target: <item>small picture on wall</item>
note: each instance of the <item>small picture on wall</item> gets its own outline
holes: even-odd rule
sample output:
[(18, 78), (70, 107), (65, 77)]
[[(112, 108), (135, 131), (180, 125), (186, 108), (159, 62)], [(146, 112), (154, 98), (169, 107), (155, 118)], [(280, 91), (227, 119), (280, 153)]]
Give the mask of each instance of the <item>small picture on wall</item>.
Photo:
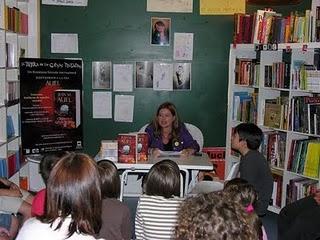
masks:
[(92, 88), (95, 89), (111, 89), (111, 62), (109, 61), (94, 61), (96, 62), (92, 62)]
[(169, 46), (170, 44), (170, 36), (171, 20), (170, 18), (166, 18), (152, 17), (151, 20), (151, 44), (154, 45), (165, 46)]
[(141, 62), (136, 62), (136, 88), (153, 88), (153, 62), (149, 61), (139, 61)]
[(173, 70), (173, 89), (176, 90), (191, 90), (191, 63), (174, 63)]

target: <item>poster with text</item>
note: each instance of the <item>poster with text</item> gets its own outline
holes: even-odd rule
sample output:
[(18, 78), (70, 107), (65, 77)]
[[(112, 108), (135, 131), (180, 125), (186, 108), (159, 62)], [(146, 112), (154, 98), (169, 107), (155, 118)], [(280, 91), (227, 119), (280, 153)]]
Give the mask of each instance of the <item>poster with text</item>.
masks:
[(39, 154), (60, 151), (71, 151), (83, 148), (82, 113), (82, 60), (49, 59), (29, 58), (20, 58), (20, 74), (21, 96), (21, 137), (23, 154)]

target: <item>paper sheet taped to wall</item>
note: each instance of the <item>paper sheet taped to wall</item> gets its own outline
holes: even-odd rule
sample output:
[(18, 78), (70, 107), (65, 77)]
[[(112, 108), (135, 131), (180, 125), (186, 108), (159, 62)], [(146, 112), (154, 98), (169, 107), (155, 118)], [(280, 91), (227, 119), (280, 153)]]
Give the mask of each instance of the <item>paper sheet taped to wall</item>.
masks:
[(245, 13), (245, 0), (200, 0), (200, 15), (232, 15), (235, 13)]

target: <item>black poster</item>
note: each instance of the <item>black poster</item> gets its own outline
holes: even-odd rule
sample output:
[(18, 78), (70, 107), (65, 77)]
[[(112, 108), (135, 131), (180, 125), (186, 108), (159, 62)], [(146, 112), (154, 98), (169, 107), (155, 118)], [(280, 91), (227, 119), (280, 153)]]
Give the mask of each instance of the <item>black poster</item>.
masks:
[(56, 151), (70, 151), (83, 148), (82, 116), (82, 60), (49, 59), (29, 58), (21, 58), (20, 60), (21, 126), (21, 137), (23, 154), (34, 154), (51, 152)]

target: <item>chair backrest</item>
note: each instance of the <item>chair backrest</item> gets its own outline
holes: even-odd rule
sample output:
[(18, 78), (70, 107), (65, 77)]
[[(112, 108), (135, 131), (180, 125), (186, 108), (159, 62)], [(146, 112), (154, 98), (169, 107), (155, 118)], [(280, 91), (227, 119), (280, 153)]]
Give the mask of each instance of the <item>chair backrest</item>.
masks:
[(237, 177), (239, 173), (239, 170), (240, 162), (237, 162), (233, 164), (229, 172), (227, 178), (226, 176), (225, 181), (228, 181)]
[(195, 140), (196, 140), (200, 147), (200, 151), (202, 151), (203, 146), (204, 142), (204, 138), (202, 132), (199, 128), (194, 125), (189, 123), (185, 123), (185, 125), (187, 129), (193, 138)]
[[(200, 147), (200, 151), (202, 151), (204, 140), (203, 135), (200, 129), (194, 125), (189, 123), (185, 123), (185, 125), (187, 129), (193, 138), (195, 140), (196, 140)], [(144, 126), (140, 128), (139, 132), (145, 132), (146, 127), (150, 124), (145, 124)]]
[(140, 128), (139, 132), (145, 132), (146, 127), (149, 125), (149, 124), (150, 123), (146, 124)]

